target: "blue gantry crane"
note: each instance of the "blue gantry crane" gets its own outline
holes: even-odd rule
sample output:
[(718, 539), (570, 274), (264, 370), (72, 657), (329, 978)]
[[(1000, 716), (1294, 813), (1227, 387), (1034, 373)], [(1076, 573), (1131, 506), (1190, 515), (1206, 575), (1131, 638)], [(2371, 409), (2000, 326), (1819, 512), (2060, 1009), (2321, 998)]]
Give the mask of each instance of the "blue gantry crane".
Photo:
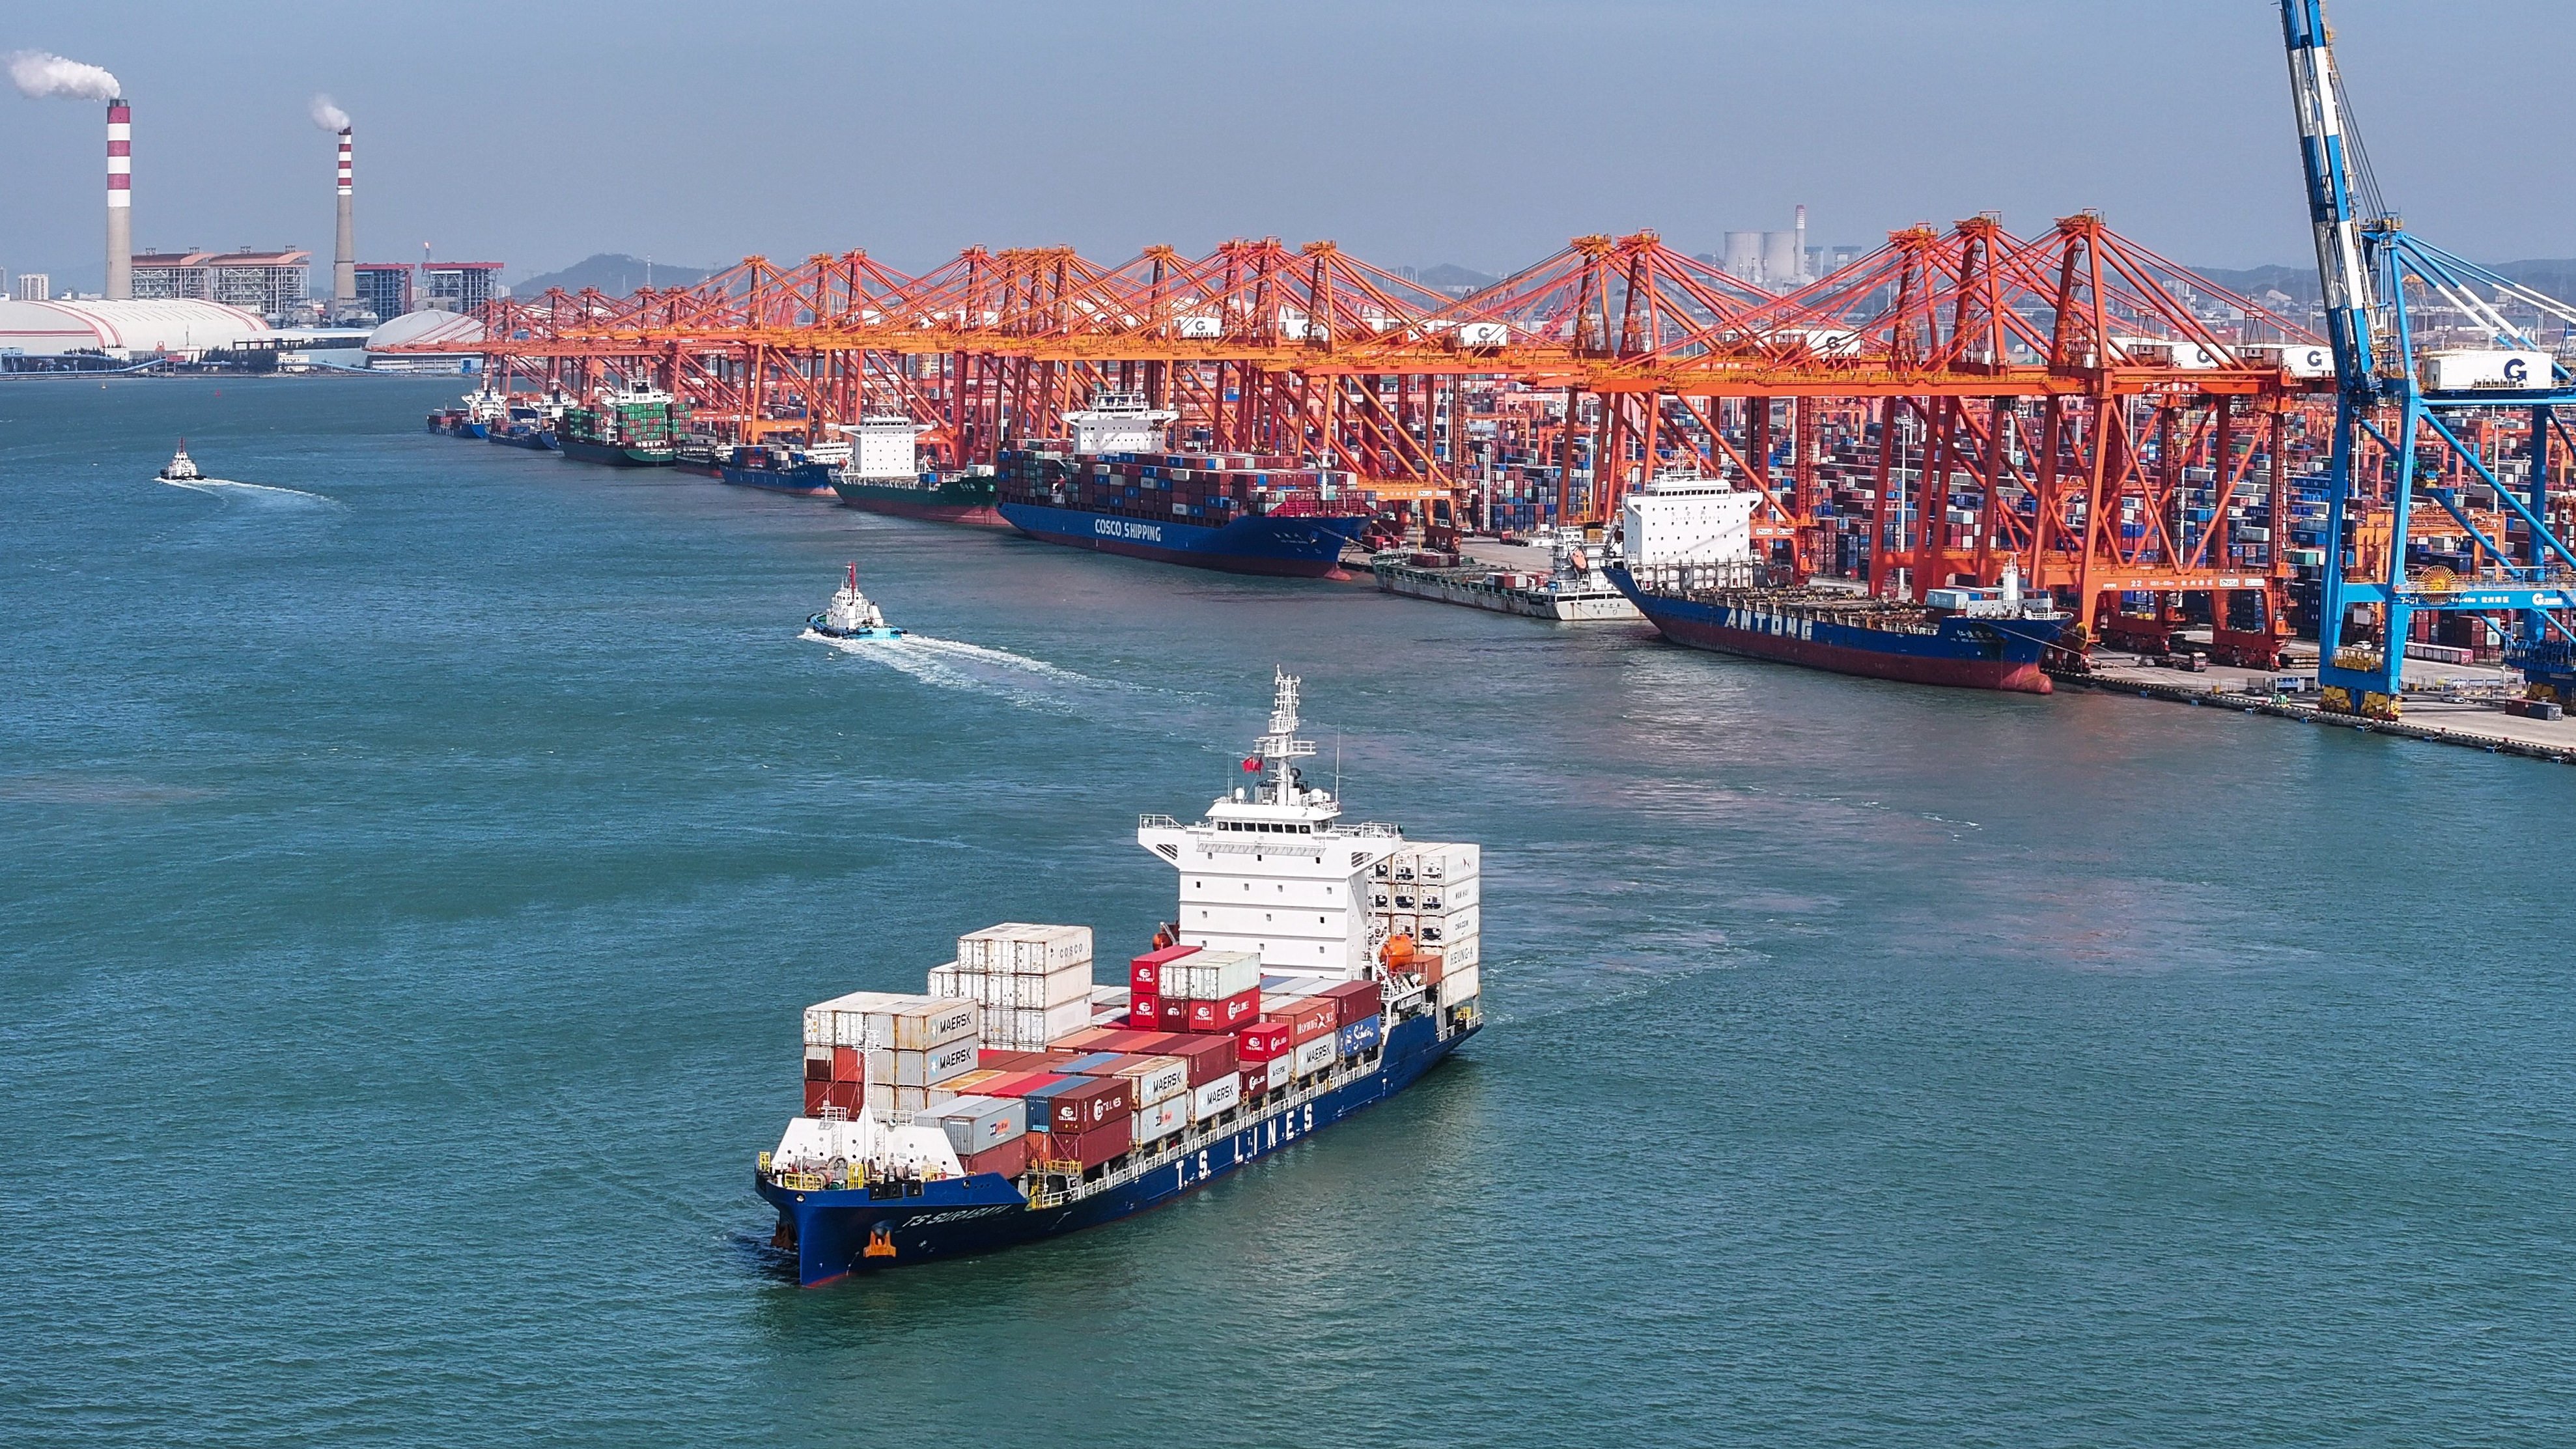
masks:
[[(2382, 202), (2349, 117), (2320, 0), (2281, 0), (2282, 21), (2330, 343), (2339, 383), (2319, 617), (2321, 687), (2327, 709), (2382, 719), (2398, 715), (2406, 641), (2416, 613), (2469, 612), (2502, 635), (2504, 660), (2523, 670), (2532, 694), (2576, 706), (2576, 554), (2549, 526), (2548, 484), (2554, 447), (2576, 447), (2555, 409), (2576, 402), (2576, 377), (2508, 313), (2531, 314), (2540, 326), (2576, 324), (2576, 309), (2421, 241)], [(2528, 410), (2528, 475), (2508, 483), (2503, 465), (2463, 439), (2463, 419), (2494, 410)], [(2427, 501), (2447, 511), (2472, 546), (2450, 564), (2409, 563), (2409, 526), (2414, 509)], [(2360, 526), (2381, 507), (2388, 509), (2386, 538), (2365, 578)], [(2506, 521), (2495, 533), (2479, 526), (2472, 509)], [(2463, 475), (2466, 488), (2440, 481)]]

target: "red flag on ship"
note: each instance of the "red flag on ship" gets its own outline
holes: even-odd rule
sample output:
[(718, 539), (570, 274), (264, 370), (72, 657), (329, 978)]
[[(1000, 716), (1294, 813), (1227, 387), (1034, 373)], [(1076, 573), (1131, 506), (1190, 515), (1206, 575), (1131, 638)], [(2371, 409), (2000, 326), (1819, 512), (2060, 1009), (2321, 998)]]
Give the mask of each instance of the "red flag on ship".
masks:
[(1246, 773), (1257, 773), (1262, 767), (1262, 760), (1258, 757), (1248, 757), (1242, 761), (1242, 767)]

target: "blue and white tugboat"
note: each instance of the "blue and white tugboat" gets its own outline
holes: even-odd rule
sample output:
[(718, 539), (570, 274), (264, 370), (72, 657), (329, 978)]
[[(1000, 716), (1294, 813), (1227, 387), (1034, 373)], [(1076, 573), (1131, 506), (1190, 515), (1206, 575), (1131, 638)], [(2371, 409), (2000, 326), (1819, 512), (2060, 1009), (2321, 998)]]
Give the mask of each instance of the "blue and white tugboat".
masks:
[(1344, 822), (1340, 800), (1302, 777), (1316, 747), (1298, 736), (1298, 680), (1280, 673), (1270, 719), (1244, 766), (1249, 782), (1215, 799), (1200, 823), (1143, 815), (1136, 842), (1180, 875), (1179, 912), (1139, 956), (1115, 961), (1115, 984), (1094, 985), (1090, 928), (1010, 922), (961, 935), (956, 960), (931, 969), (923, 995), (855, 991), (805, 1010), (804, 1108), (758, 1165), (754, 1188), (777, 1212), (773, 1246), (792, 1257), (800, 1284), (1021, 1244), (1125, 1218), (1196, 1190), (1404, 1090), (1482, 1028), (1479, 987), (1480, 851), (1474, 844), (1409, 842), (1394, 825)]
[(183, 438), (169, 463), (156, 476), (161, 481), (175, 483), (187, 483), (201, 481), (203, 476), (186, 450)]
[(855, 561), (850, 564), (846, 585), (833, 596), (828, 608), (809, 617), (808, 625), (811, 632), (829, 639), (862, 640), (891, 640), (904, 638), (905, 630), (887, 624), (881, 610), (860, 591), (856, 579)]

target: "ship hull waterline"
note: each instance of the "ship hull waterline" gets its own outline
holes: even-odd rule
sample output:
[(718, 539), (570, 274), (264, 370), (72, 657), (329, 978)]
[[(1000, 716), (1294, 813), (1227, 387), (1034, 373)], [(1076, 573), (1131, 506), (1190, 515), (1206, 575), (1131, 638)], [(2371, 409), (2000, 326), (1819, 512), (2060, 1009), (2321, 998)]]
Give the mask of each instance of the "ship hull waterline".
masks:
[(1640, 591), (1626, 570), (1613, 568), (1611, 580), (1667, 639), (1692, 648), (1898, 682), (2042, 695), (2054, 692), (2040, 661), (2057, 634), (2057, 625), (2020, 620), (1978, 626), (1993, 637), (1978, 637), (1951, 630), (1928, 636), (1865, 629), (1818, 620), (1809, 635), (1789, 631), (1782, 616), (1743, 608), (1661, 597)]
[(794, 1239), (800, 1285), (813, 1288), (858, 1274), (1015, 1246), (1123, 1219), (1177, 1198), (1401, 1092), (1482, 1028), (1468, 1025), (1442, 1038), (1432, 1015), (1400, 1022), (1387, 1036), (1377, 1068), (1312, 1096), (1255, 1116), (1112, 1189), (1033, 1211), (1008, 1179), (989, 1173), (919, 1185), (919, 1195), (875, 1199), (867, 1187), (799, 1192), (755, 1177), (756, 1190), (780, 1212), (780, 1239)]
[(1343, 579), (1350, 576), (1341, 568), (1342, 553), (1366, 522), (1360, 518), (1251, 516), (1214, 527), (1175, 521), (1168, 522), (1006, 500), (997, 506), (1003, 518), (1028, 537), (1055, 544), (1224, 572), (1270, 576)]
[(1003, 528), (1012, 527), (992, 501), (960, 502), (935, 501), (938, 496), (929, 490), (890, 489), (843, 482), (832, 486), (841, 504), (858, 510), (921, 521), (968, 526)]
[(560, 453), (568, 459), (613, 467), (669, 467), (675, 459), (670, 453), (658, 450), (644, 450), (563, 437), (560, 441)]

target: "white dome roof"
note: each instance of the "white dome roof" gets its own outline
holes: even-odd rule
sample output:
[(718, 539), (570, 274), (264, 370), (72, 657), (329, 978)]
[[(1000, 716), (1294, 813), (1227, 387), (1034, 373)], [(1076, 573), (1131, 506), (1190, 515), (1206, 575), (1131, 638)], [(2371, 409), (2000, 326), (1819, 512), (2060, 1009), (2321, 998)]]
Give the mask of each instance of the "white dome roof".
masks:
[(161, 351), (194, 354), (233, 347), (272, 332), (260, 315), (204, 300), (121, 300), (0, 301), (0, 348), (17, 348), (31, 355), (54, 355), (90, 349), (126, 356)]
[(471, 316), (451, 311), (417, 310), (388, 320), (369, 334), (365, 345), (371, 350), (400, 345), (474, 342), (483, 338), (482, 322)]

